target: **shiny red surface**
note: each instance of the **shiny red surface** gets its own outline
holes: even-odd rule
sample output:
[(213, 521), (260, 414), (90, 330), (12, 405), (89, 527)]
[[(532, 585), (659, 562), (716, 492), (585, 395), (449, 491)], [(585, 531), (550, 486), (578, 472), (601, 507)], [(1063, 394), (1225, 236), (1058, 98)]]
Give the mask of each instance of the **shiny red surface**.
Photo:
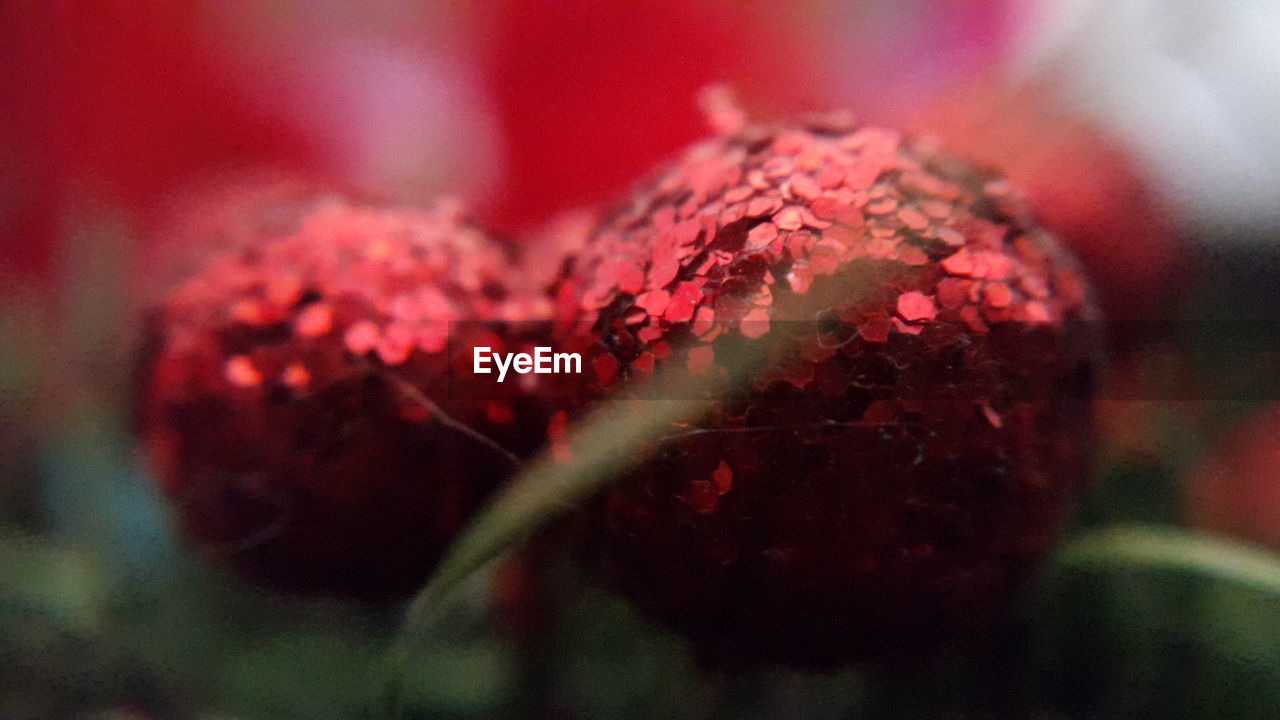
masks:
[(473, 345), (514, 353), (548, 341), (553, 304), (537, 285), (516, 273), (508, 249), (468, 224), (447, 204), (428, 212), (378, 209), (320, 197), (285, 234), (256, 237), (215, 253), (151, 313), (141, 372), (139, 429), (158, 477), (173, 505), (185, 535), (213, 558), (258, 583), (283, 590), (377, 599), (409, 593), (423, 582), (447, 544), (489, 492), (516, 470), (517, 456), (535, 452), (564, 420), (549, 384), (483, 381), (471, 375)]
[[(979, 624), (1002, 604), (1048, 550), (1086, 473), (1091, 437), (1088, 411), (1098, 338), (1083, 276), (1000, 177), (977, 171), (922, 142), (885, 129), (828, 121), (781, 128), (748, 126), (694, 146), (611, 213), (590, 237), (574, 272), (600, 344), (594, 367), (607, 393), (634, 398), (650, 375), (669, 366), (728, 375), (727, 357), (783, 328), (807, 327), (771, 355), (777, 361), (738, 394), (719, 397), (710, 418), (652, 443), (653, 457), (630, 470), (593, 510), (586, 557), (600, 577), (658, 619), (686, 633), (710, 656), (820, 665), (914, 653)], [(838, 300), (813, 314), (807, 295)], [(898, 278), (869, 289), (858, 284), (885, 274)]]

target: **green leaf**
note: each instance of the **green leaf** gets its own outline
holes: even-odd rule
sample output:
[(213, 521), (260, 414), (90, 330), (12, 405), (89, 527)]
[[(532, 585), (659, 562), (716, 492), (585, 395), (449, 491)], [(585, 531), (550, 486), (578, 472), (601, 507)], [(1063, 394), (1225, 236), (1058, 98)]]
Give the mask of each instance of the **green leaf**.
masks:
[[(558, 460), (545, 453), (493, 499), (453, 546), (432, 578), (411, 604), (401, 639), (389, 654), (391, 712), (399, 715), (397, 696), (407, 684), (401, 673), (411, 668), (410, 658), (443, 627), (450, 611), (499, 559), (533, 534), (599, 492), (625, 468), (641, 460), (651, 443), (671, 433), (675, 424), (695, 422), (730, 393), (742, 389), (772, 356), (801, 334), (815, 328), (808, 322), (784, 322), (731, 356), (717, 359), (727, 373), (694, 375), (670, 365), (649, 381), (663, 389), (664, 399), (614, 400), (599, 408), (569, 434), (567, 460)], [(871, 266), (813, 286), (807, 295), (794, 297), (788, 307), (775, 307), (776, 315), (790, 319), (813, 318), (819, 309), (836, 304), (859, 304), (872, 289), (901, 278), (902, 268)]]
[(228, 648), (227, 656), (220, 659), (222, 664), (219, 680), (223, 709), (250, 717), (265, 718), (341, 718), (354, 716), (368, 701), (369, 670), (377, 661), (377, 648), (359, 638), (346, 637), (336, 632), (327, 633), (317, 632), (308, 634), (290, 633), (264, 637), (256, 642), (240, 643)]
[(1274, 553), (1180, 529), (1138, 526), (1114, 528), (1081, 537), (1063, 549), (1055, 569), (1036, 606), (1031, 660), (1027, 663), (1029, 688), (1043, 705), (1087, 717), (1199, 717), (1270, 718), (1280, 716), (1280, 561)]
[(1058, 572), (1086, 571), (1119, 568), (1157, 572), (1163, 571), (1185, 573), (1218, 579), (1231, 585), (1271, 595), (1280, 601), (1280, 558), (1272, 551), (1179, 528), (1165, 527), (1121, 526), (1081, 536), (1062, 550), (1057, 564)]
[(86, 629), (97, 627), (115, 589), (104, 570), (93, 558), (54, 545), (38, 537), (0, 530), (0, 598), (22, 603), (55, 617), (68, 626)]
[[(676, 399), (614, 400), (596, 411), (569, 436), (569, 460), (559, 461), (544, 453), (485, 508), (456, 543), (410, 609), (407, 635), (426, 635), (447, 608), (452, 595), (471, 577), (535, 532), (602, 489), (621, 470), (640, 459), (647, 444), (671, 432), (674, 424), (695, 421), (758, 372), (774, 351), (814, 327), (806, 322), (787, 322), (732, 356), (720, 359), (720, 365), (727, 370), (727, 377), (712, 374), (692, 375), (672, 366), (652, 379), (653, 385), (664, 387), (663, 397)], [(869, 268), (855, 276), (844, 275), (839, 282), (823, 283), (786, 310), (786, 317), (812, 317), (817, 310), (838, 300), (844, 304), (857, 304), (867, 288), (879, 287), (897, 277), (900, 271), (881, 268)]]
[(691, 420), (708, 407), (704, 401), (653, 400), (612, 404), (592, 417), (585, 427), (569, 441), (573, 460), (561, 463), (546, 456), (534, 463), (520, 478), (497, 497), (458, 541), (431, 581), (415, 600), (410, 611), (409, 634), (426, 635), (448, 610), (452, 597), (472, 575), (482, 571), (536, 531), (600, 490), (612, 475), (634, 459), (638, 448), (648, 441), (668, 431), (673, 423)]
[(45, 539), (0, 527), (0, 718), (79, 717), (84, 713), (128, 706), (166, 717), (189, 717), (192, 713), (189, 695), (168, 669), (149, 663), (112, 632), (112, 613), (122, 591), (117, 578), (112, 577), (99, 558), (56, 545)]

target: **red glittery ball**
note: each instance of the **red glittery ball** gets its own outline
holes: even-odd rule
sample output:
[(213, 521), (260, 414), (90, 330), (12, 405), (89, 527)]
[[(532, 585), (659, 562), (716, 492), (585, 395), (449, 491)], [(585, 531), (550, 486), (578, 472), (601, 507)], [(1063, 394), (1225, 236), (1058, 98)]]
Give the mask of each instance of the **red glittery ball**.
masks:
[(597, 381), (619, 398), (640, 394), (646, 377), (671, 369), (729, 376), (732, 358), (779, 337), (769, 368), (718, 400), (709, 416), (654, 442), (649, 459), (633, 468), (589, 512), (587, 560), (599, 578), (635, 600), (646, 613), (691, 637), (707, 655), (823, 666), (868, 659), (908, 658), (992, 615), (1051, 548), (1075, 492), (1085, 480), (1091, 439), (1089, 408), (1098, 345), (1086, 280), (999, 177), (962, 165), (924, 141), (835, 118), (787, 128), (740, 127), (692, 148), (596, 228), (574, 272), (600, 345), (592, 362)]
[(423, 582), (456, 532), (490, 491), (513, 473), (516, 458), (540, 448), (562, 405), (545, 383), (477, 381), (470, 371), (473, 345), (513, 352), (547, 341), (552, 301), (516, 276), (512, 251), (468, 225), (447, 205), (424, 213), (361, 207), (335, 200), (316, 204), (292, 234), (250, 241), (211, 258), (151, 313), (140, 369), (139, 431), (164, 491), (174, 504), (183, 534), (209, 554), (261, 585), (289, 591), (326, 593), (372, 599), (407, 594)]

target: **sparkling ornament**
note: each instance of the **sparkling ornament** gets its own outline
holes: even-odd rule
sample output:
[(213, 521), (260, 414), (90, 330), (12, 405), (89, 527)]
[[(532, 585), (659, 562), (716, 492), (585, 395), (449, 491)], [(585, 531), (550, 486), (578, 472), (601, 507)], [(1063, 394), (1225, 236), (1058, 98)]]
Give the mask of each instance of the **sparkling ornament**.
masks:
[(835, 116), (782, 128), (742, 125), (725, 116), (722, 135), (692, 148), (595, 228), (573, 274), (599, 345), (590, 364), (601, 391), (622, 398), (642, 395), (648, 377), (672, 370), (733, 376), (733, 357), (772, 341), (770, 366), (737, 392), (714, 399), (711, 415), (652, 443), (650, 458), (628, 472), (591, 510), (586, 555), (594, 572), (653, 617), (685, 633), (707, 654), (823, 666), (864, 659), (910, 656), (989, 617), (1047, 553), (1085, 476), (1091, 440), (1089, 406), (1098, 346), (1088, 283), (1000, 177), (966, 166), (923, 141)]
[(409, 593), (424, 581), (445, 547), (480, 502), (515, 469), (517, 458), (541, 447), (562, 403), (545, 375), (502, 384), (472, 375), (472, 349), (477, 345), (512, 353), (548, 343), (553, 303), (537, 283), (521, 281), (511, 249), (483, 235), (446, 203), (427, 213), (381, 209), (330, 201), (316, 204), (293, 234), (248, 241), (208, 259), (200, 271), (172, 291), (150, 316), (140, 375), (139, 429), (165, 494), (173, 501), (183, 534), (209, 554), (259, 584), (278, 589), (377, 599)]

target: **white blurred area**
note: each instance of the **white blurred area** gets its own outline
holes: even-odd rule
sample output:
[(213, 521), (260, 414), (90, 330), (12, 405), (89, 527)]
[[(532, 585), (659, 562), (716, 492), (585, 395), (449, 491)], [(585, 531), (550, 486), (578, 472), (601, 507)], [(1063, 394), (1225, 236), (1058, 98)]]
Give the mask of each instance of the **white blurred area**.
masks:
[(220, 48), (222, 61), (239, 69), (235, 76), (246, 79), (244, 91), (266, 114), (279, 115), (314, 139), (327, 155), (332, 170), (355, 187), (395, 201), (422, 204), (441, 194), (471, 196), (492, 187), (501, 171), (502, 137), (484, 93), (469, 33), (467, 7), (442, 3), (342, 3), (325, 1), (279, 7), (268, 4), (208, 4), (211, 44)]
[(1280, 224), (1280, 3), (1275, 0), (1043, 0), (1033, 4), (1017, 38), (1014, 72), (1024, 78), (1048, 75), (1058, 81), (1067, 99), (1124, 140), (1139, 157), (1181, 222), (1215, 237), (1266, 237), (1245, 231)]

